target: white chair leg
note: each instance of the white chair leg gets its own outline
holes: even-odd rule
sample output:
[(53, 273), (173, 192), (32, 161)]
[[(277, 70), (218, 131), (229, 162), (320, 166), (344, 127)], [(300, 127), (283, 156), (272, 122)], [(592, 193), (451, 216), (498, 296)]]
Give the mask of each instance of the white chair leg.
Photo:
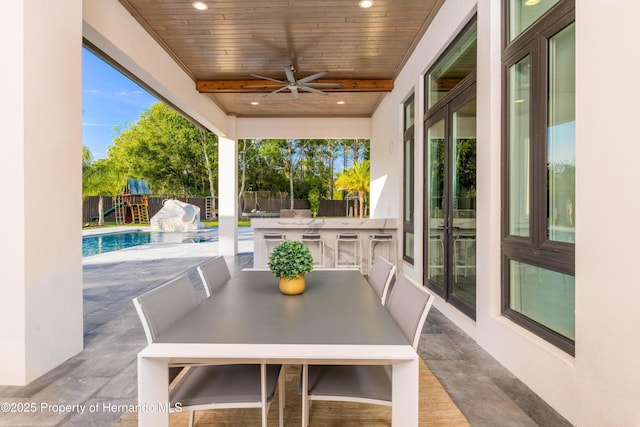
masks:
[(266, 387), (267, 389), (266, 370), (266, 364), (262, 363), (261, 366), (261, 400), (262, 406), (261, 404), (262, 420), (262, 427), (267, 427), (267, 400), (266, 396), (267, 394)]
[(283, 364), (280, 373), (278, 388), (279, 394), (279, 426), (284, 427), (283, 412), (286, 404), (285, 381), (285, 368)]
[(195, 411), (190, 411), (189, 414), (189, 427), (193, 427), (194, 423), (194, 421)]
[(283, 408), (286, 407), (286, 385), (285, 387), (286, 381), (286, 377), (285, 366), (283, 363), (281, 370), (282, 393), (283, 399)]
[(309, 423), (309, 416), (308, 387), (308, 365), (303, 363), (302, 368), (302, 427), (307, 427)]

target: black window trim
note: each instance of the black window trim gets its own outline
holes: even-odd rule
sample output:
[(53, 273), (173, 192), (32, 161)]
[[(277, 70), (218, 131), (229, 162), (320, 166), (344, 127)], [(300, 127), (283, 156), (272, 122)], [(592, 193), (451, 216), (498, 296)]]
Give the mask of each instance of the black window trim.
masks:
[[(431, 72), (473, 25), (478, 23), (477, 14), (474, 14), (464, 26), (450, 44), (437, 58), (424, 75), (424, 112), (422, 124), (424, 153), (423, 163), (422, 167), (425, 172), (423, 178), (424, 197), (423, 202), (423, 259), (426, 260), (429, 243), (427, 235), (428, 209), (428, 177), (426, 173), (428, 160), (428, 144), (427, 131), (429, 127), (440, 120), (444, 120), (447, 138), (451, 137), (451, 122), (448, 117), (451, 111), (473, 98), (477, 98), (477, 69), (471, 72), (461, 80), (441, 99), (429, 108), (429, 87), (428, 80)], [(472, 319), (476, 320), (476, 307), (471, 306), (451, 292), (436, 286), (428, 279), (428, 265), (423, 267), (423, 284), (443, 298), (450, 304)], [(451, 274), (452, 264), (452, 257), (445, 253), (443, 258), (446, 260), (443, 274), (447, 277)], [(451, 204), (449, 190), (445, 185), (443, 197), (443, 207), (447, 208)], [(445, 160), (444, 171), (446, 176), (449, 172), (449, 162)], [(451, 217), (446, 221), (452, 221)]]
[[(413, 266), (415, 262), (415, 258), (406, 254), (406, 237), (408, 233), (414, 234), (414, 243), (415, 241), (415, 162), (415, 124), (417, 119), (416, 115), (415, 100), (415, 94), (413, 91), (403, 104), (403, 145), (402, 143), (403, 154), (403, 248), (402, 252), (403, 260)], [(407, 174), (406, 144), (410, 143), (410, 166), (411, 192), (409, 193), (410, 201), (409, 199), (410, 220), (406, 220), (406, 212), (407, 202), (406, 198), (407, 192), (407, 184), (406, 180)], [(414, 116), (412, 125), (407, 128), (407, 118), (406, 116), (407, 106), (413, 102), (413, 110)]]
[[(501, 275), (502, 289), (502, 314), (509, 319), (571, 355), (575, 356), (575, 342), (514, 310), (509, 307), (510, 293), (509, 282), (510, 278), (509, 269), (510, 261), (520, 262), (537, 267), (568, 275), (575, 276), (575, 244), (551, 241), (547, 236), (547, 151), (546, 136), (548, 97), (547, 71), (548, 67), (548, 40), (560, 31), (575, 22), (575, 0), (561, 0), (534, 23), (509, 43), (509, 0), (503, 0), (502, 109), (502, 181), (501, 185), (502, 199), (502, 219), (501, 223), (502, 243)], [(528, 237), (513, 236), (509, 234), (509, 179), (510, 175), (509, 162), (509, 68), (527, 56), (531, 57), (531, 101), (532, 107), (530, 117), (530, 154), (529, 158), (531, 178), (530, 204), (532, 208), (530, 218), (530, 232)]]
[[(449, 93), (439, 100), (433, 106), (429, 107), (429, 76), (440, 62), (454, 47), (458, 42), (474, 24), (477, 24), (477, 14), (474, 14), (449, 44), (445, 50), (438, 56), (428, 69), (424, 76), (424, 113), (423, 122), (427, 120), (427, 118), (435, 112), (443, 108), (455, 95), (451, 96), (451, 93)], [(467, 87), (476, 82), (477, 69), (470, 73), (451, 90), (456, 92), (464, 90)]]

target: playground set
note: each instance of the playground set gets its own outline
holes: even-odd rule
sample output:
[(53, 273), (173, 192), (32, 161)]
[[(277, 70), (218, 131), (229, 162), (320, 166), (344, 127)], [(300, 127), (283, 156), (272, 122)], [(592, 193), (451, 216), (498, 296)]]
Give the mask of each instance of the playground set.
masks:
[[(115, 196), (114, 205), (103, 213), (104, 218), (115, 213), (115, 220), (117, 224), (138, 224), (149, 223), (149, 212), (148, 208), (150, 191), (145, 180), (127, 179), (126, 187), (122, 193)], [(94, 215), (91, 221), (97, 221), (99, 217)]]

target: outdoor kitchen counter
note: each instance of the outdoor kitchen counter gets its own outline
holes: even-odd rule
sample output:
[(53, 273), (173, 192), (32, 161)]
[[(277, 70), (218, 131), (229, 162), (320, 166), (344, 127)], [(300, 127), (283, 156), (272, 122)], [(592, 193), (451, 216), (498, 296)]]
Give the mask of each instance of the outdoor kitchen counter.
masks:
[[(398, 223), (397, 218), (301, 218), (252, 218), (251, 223), (254, 233), (254, 268), (264, 268), (267, 263), (266, 248), (263, 237), (265, 233), (280, 233), (285, 235), (287, 240), (301, 240), (302, 234), (313, 233), (319, 233), (324, 242), (324, 268), (335, 268), (335, 254), (336, 238), (339, 233), (357, 233), (362, 246), (361, 262), (363, 274), (368, 274), (369, 248), (369, 234), (384, 232), (392, 234), (397, 243)], [(379, 253), (377, 249), (375, 253), (384, 256), (388, 256), (386, 247), (380, 249)], [(319, 255), (317, 249), (310, 244), (314, 260)], [(397, 254), (391, 257), (393, 263), (397, 258)], [(343, 250), (341, 245), (341, 255)]]

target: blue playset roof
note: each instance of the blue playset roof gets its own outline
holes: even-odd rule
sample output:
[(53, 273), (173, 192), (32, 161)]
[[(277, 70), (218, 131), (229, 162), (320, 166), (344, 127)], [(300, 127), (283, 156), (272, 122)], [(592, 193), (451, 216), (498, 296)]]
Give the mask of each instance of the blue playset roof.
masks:
[(145, 180), (127, 179), (127, 193), (134, 195), (150, 195), (150, 191), (148, 186)]

